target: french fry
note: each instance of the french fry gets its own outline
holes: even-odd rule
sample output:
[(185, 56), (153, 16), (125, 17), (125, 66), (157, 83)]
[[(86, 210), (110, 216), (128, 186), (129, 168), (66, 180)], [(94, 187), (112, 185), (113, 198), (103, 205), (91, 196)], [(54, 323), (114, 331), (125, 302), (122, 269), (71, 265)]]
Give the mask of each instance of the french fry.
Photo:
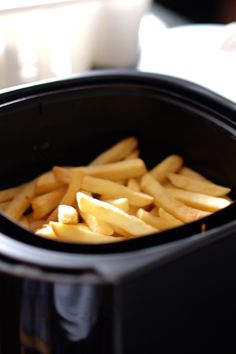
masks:
[[(19, 221), (19, 223), (35, 231), (36, 235), (58, 241), (91, 244), (108, 243), (151, 234), (188, 223), (206, 216), (229, 205), (233, 202), (227, 194), (231, 189), (213, 183), (194, 170), (183, 165), (183, 158), (178, 155), (170, 155), (148, 172), (144, 161), (139, 158), (138, 141), (134, 136), (122, 140), (95, 158), (90, 165), (74, 167), (69, 166), (63, 167), (54, 166), (51, 171), (44, 173), (32, 181), (19, 186), (0, 191), (0, 210)], [(206, 229), (205, 222), (202, 229)]]
[(18, 186), (6, 189), (0, 191), (0, 203), (9, 201), (13, 199), (19, 192), (23, 187), (25, 185), (20, 185)]
[(76, 224), (79, 222), (78, 213), (76, 209), (71, 206), (62, 204), (58, 206), (58, 220), (60, 223), (67, 224)]
[(127, 187), (132, 190), (136, 192), (140, 192), (140, 187), (138, 182), (137, 179), (133, 178), (130, 178), (127, 183)]
[(149, 212), (145, 211), (144, 209), (140, 208), (137, 213), (137, 215), (140, 219), (156, 228), (157, 230), (162, 231), (175, 227), (183, 225), (183, 222), (175, 218), (170, 214), (166, 212), (161, 208), (160, 209), (160, 216), (155, 216)]
[(151, 174), (146, 174), (141, 181), (141, 189), (147, 193), (148, 193), (154, 197), (154, 202), (156, 206), (162, 208), (181, 221), (186, 222), (190, 222), (196, 220), (205, 216), (209, 215), (209, 213), (204, 211), (198, 210), (187, 206), (173, 197)]
[(80, 243), (91, 244), (108, 243), (120, 241), (126, 239), (123, 237), (117, 237), (109, 236), (93, 232), (93, 231), (88, 230), (84, 227), (80, 227), (80, 224), (75, 225), (63, 224), (56, 222), (50, 222), (50, 224), (52, 228), (59, 240), (67, 242)]
[(145, 211), (144, 209), (140, 208), (137, 212), (137, 217), (139, 218), (146, 223), (154, 227), (158, 231), (165, 229), (163, 228), (159, 217), (153, 215), (149, 212)]
[(155, 232), (156, 230), (139, 219), (124, 212), (118, 208), (114, 206), (104, 202), (88, 196), (79, 192), (77, 195), (77, 199), (79, 207), (81, 211), (89, 213), (95, 216), (99, 219), (106, 221), (113, 225), (120, 227), (132, 235), (136, 236), (149, 234)]
[(112, 226), (114, 231), (114, 236), (116, 233), (116, 235), (125, 237), (127, 238), (132, 237), (132, 235), (120, 227), (114, 226), (114, 225)]
[(111, 199), (110, 200), (103, 198), (99, 199), (110, 204), (120, 209), (121, 210), (122, 210), (127, 213), (129, 213), (129, 202), (127, 198), (123, 198)]
[(36, 189), (35, 194), (38, 195), (45, 194), (49, 192), (59, 188), (64, 185), (64, 183), (57, 180), (54, 175), (52, 171), (48, 171), (37, 178), (36, 185)]
[(58, 189), (36, 197), (31, 201), (33, 212), (34, 220), (40, 219), (45, 217), (57, 207), (66, 191), (66, 187), (62, 187), (58, 188)]
[(181, 167), (183, 164), (183, 158), (177, 155), (171, 155), (167, 157), (153, 168), (150, 172), (151, 175), (160, 182), (164, 182), (167, 178), (169, 173), (178, 171)]
[(69, 183), (72, 174), (74, 170), (80, 170), (84, 171), (85, 175), (88, 175), (105, 179), (115, 180), (113, 181), (119, 180), (142, 176), (147, 172), (147, 170), (143, 160), (139, 159), (134, 159), (132, 160), (126, 160), (103, 165), (83, 167), (78, 167), (68, 168), (56, 166), (53, 167), (53, 172), (58, 180), (64, 183)]
[(167, 228), (177, 227), (183, 225), (183, 222), (182, 222), (166, 211), (164, 209), (160, 208), (159, 211), (160, 218), (163, 223), (165, 223)]
[(136, 216), (137, 214), (137, 210), (138, 212), (139, 207), (134, 206), (130, 205), (129, 208), (129, 214), (132, 215)]
[(11, 201), (7, 208), (6, 207), (5, 213), (9, 216), (17, 220), (20, 220), (23, 215), (30, 205), (30, 201), (33, 197), (35, 193), (35, 185), (36, 181), (34, 179), (33, 181), (26, 183), (19, 191)]
[[(92, 197), (92, 193), (88, 191), (86, 191), (82, 189), (80, 191), (85, 194)], [(76, 205), (77, 205), (77, 201), (75, 200)]]
[(124, 185), (126, 184), (126, 180), (124, 179), (120, 180), (116, 180), (115, 182), (119, 184)]
[(8, 206), (10, 203), (10, 201), (5, 201), (7, 202), (1, 202), (0, 205), (0, 211), (5, 211)]
[(36, 230), (35, 234), (41, 236), (45, 238), (56, 240), (58, 240), (58, 238), (53, 229), (51, 225), (48, 224), (43, 227), (37, 230)]
[(159, 211), (157, 207), (155, 207), (149, 212), (154, 216), (159, 216)]
[(218, 185), (211, 182), (197, 180), (182, 175), (171, 173), (168, 176), (168, 177), (172, 184), (179, 188), (190, 191), (209, 195), (214, 196), (224, 196), (232, 190), (229, 188)]
[(198, 172), (186, 166), (183, 166), (178, 173), (181, 175), (194, 179), (204, 181), (208, 181), (208, 182), (210, 181)]
[(102, 220), (100, 220), (93, 215), (85, 212), (81, 212), (81, 215), (84, 220), (91, 230), (92, 231), (99, 234), (102, 234), (110, 236), (113, 235), (114, 231), (112, 227), (106, 222)]
[(45, 219), (41, 219), (39, 220), (33, 220), (29, 223), (29, 227), (33, 230), (35, 230), (35, 231), (42, 228), (43, 226), (43, 225), (47, 224), (47, 221)]
[(185, 204), (191, 207), (207, 211), (213, 212), (222, 209), (231, 204), (232, 203), (228, 200), (224, 198), (220, 197), (215, 197), (204, 194), (192, 192), (177, 188), (167, 188), (168, 192), (177, 199), (181, 201)]
[(135, 206), (142, 207), (149, 205), (153, 202), (153, 198), (146, 194), (139, 192), (133, 191), (127, 187), (111, 181), (88, 176), (85, 176), (82, 183), (82, 189), (94, 193), (99, 194), (108, 199), (113, 198), (119, 198), (123, 197), (127, 198), (130, 204)]
[[(71, 180), (66, 191), (62, 198), (58, 204), (72, 205), (73, 203), (76, 199), (76, 194), (81, 188), (84, 175), (83, 171), (79, 170), (74, 170), (71, 176)], [(55, 210), (50, 214), (47, 220), (49, 221), (53, 221), (57, 220), (58, 213), (57, 206), (59, 205), (57, 205)]]
[(30, 227), (29, 223), (26, 217), (23, 215), (19, 221), (20, 224), (26, 227)]
[(138, 143), (137, 139), (134, 137), (130, 137), (125, 139), (124, 139), (119, 142), (101, 154), (90, 163), (90, 166), (99, 165), (103, 165), (108, 163), (120, 161), (128, 155), (137, 147)]
[(84, 222), (79, 223), (77, 224), (78, 228), (83, 229), (90, 231), (91, 231), (91, 230), (88, 225)]
[(140, 151), (136, 149), (137, 150), (135, 150), (129, 154), (125, 157), (125, 160), (130, 160), (134, 159), (139, 158)]

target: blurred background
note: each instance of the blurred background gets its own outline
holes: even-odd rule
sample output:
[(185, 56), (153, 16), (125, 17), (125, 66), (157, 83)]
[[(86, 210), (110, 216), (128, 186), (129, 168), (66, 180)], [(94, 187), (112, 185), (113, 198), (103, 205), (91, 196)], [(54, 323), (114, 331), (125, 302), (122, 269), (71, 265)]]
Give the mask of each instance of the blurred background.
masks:
[[(147, 71), (162, 71), (160, 52), (164, 56), (166, 50), (163, 43), (168, 47), (168, 40), (163, 31), (165, 29), (188, 24), (225, 24), (236, 20), (236, 0), (110, 0), (0, 0), (0, 88), (6, 88), (12, 86), (55, 77), (60, 78), (78, 74), (89, 70), (103, 68), (134, 68)], [(182, 33), (176, 42), (181, 45)], [(204, 42), (204, 35), (195, 42)], [(236, 48), (236, 39), (232, 42)], [(174, 48), (172, 40), (169, 46)], [(187, 46), (183, 43), (182, 50)], [(171, 55), (168, 51), (165, 55)], [(170, 63), (169, 67), (174, 66)]]

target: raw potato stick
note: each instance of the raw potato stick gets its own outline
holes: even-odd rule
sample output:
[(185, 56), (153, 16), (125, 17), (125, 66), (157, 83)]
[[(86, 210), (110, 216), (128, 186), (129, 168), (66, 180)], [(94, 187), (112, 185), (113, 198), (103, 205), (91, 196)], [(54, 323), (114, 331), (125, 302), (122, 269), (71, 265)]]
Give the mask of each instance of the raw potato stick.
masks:
[(130, 137), (120, 141), (116, 144), (101, 154), (90, 163), (90, 166), (108, 164), (106, 163), (116, 162), (123, 159), (124, 158), (128, 155), (137, 147), (138, 143), (137, 139), (134, 137)]

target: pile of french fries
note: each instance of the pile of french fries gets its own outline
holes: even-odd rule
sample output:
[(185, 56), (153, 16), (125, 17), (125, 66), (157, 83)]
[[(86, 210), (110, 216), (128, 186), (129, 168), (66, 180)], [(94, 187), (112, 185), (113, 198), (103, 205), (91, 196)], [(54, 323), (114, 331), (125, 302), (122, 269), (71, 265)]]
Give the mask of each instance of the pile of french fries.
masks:
[(11, 218), (17, 220), (21, 225), (34, 231), (36, 235), (59, 241), (92, 244), (115, 242), (156, 233), (200, 219), (231, 204), (232, 200), (228, 196), (230, 188), (218, 185), (210, 181), (197, 172), (184, 165), (184, 159), (177, 155), (170, 155), (160, 162), (152, 169), (148, 171), (144, 161), (139, 158), (138, 142), (135, 137), (129, 137), (119, 142), (93, 160), (88, 166), (72, 167), (62, 167), (54, 166), (50, 171), (43, 174), (28, 183), (0, 191), (0, 209)]

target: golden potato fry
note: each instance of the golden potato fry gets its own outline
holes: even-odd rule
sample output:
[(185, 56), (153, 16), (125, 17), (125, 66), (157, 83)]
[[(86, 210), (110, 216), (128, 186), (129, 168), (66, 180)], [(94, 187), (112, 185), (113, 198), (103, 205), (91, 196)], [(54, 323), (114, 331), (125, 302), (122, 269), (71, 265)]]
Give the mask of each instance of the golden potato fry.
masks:
[(149, 212), (145, 211), (144, 209), (140, 208), (137, 213), (137, 215), (140, 219), (156, 228), (156, 229), (161, 231), (169, 229), (175, 227), (183, 225), (183, 222), (175, 218), (170, 214), (166, 212), (162, 209), (160, 207), (160, 216), (155, 216)]
[(19, 191), (11, 201), (7, 208), (6, 207), (5, 213), (9, 216), (19, 221), (25, 212), (30, 206), (30, 201), (33, 197), (35, 194), (35, 186), (36, 182), (34, 179), (33, 181), (26, 183)]
[(171, 173), (168, 176), (168, 177), (172, 184), (179, 188), (190, 191), (209, 195), (214, 196), (224, 196), (231, 191), (231, 189), (226, 187), (215, 184), (211, 182), (203, 181), (190, 178), (182, 175)]
[(186, 166), (183, 166), (178, 173), (181, 175), (198, 180), (207, 181), (209, 182), (209, 180), (203, 176), (203, 175), (196, 171)]
[(139, 158), (140, 151), (136, 149), (137, 150), (135, 150), (129, 154), (125, 157), (125, 160), (130, 160), (134, 159)]
[(76, 209), (71, 206), (62, 204), (58, 206), (58, 220), (60, 223), (67, 224), (76, 224), (79, 222), (78, 213)]
[(59, 188), (64, 185), (64, 183), (57, 180), (54, 175), (52, 171), (48, 171), (37, 178), (36, 183), (36, 189), (35, 194), (38, 195), (45, 194), (49, 192)]
[[(82, 189), (80, 191), (85, 194), (92, 197), (92, 193), (88, 191), (86, 191)], [(77, 202), (75, 199), (76, 204), (77, 206)]]
[(129, 208), (129, 214), (132, 215), (136, 216), (137, 214), (137, 210), (138, 212), (139, 207), (134, 206), (130, 205)]
[(139, 218), (146, 223), (154, 227), (158, 231), (163, 230), (162, 223), (161, 225), (160, 218), (158, 217), (153, 215), (145, 210), (141, 208), (137, 210), (137, 217)]
[[(73, 203), (76, 199), (76, 194), (81, 188), (84, 175), (83, 171), (79, 170), (74, 170), (72, 173), (70, 182), (66, 191), (62, 198), (58, 204), (71, 205), (73, 205)], [(47, 220), (49, 221), (53, 221), (57, 220), (58, 216), (58, 211), (57, 209), (58, 205), (57, 205), (55, 210), (50, 214)]]
[(19, 221), (20, 224), (24, 226), (29, 228), (30, 227), (27, 217), (23, 215)]
[(114, 235), (126, 237), (126, 238), (133, 237), (132, 235), (123, 229), (119, 227), (113, 225), (113, 227), (112, 225), (114, 231)]
[(41, 219), (39, 220), (32, 220), (29, 224), (29, 228), (36, 231), (36, 230), (41, 229), (45, 224), (46, 226), (47, 222), (45, 219)]
[(91, 231), (91, 230), (88, 225), (84, 222), (81, 222), (77, 224), (78, 228), (83, 229), (90, 231)]
[(151, 174), (146, 174), (141, 181), (141, 189), (147, 193), (148, 193), (154, 197), (154, 202), (156, 206), (162, 208), (178, 219), (184, 222), (190, 222), (196, 220), (205, 216), (209, 215), (209, 213), (204, 211), (198, 210), (187, 206), (173, 197), (155, 178), (153, 178)]
[(6, 189), (0, 191), (0, 203), (9, 201), (13, 199), (19, 192), (24, 186), (24, 184), (18, 186)]
[(112, 227), (106, 222), (102, 220), (100, 220), (93, 215), (85, 212), (81, 212), (81, 215), (84, 220), (91, 230), (92, 231), (96, 233), (102, 234), (110, 236), (114, 234), (114, 231)]
[(127, 213), (129, 213), (129, 202), (127, 198), (123, 198), (111, 199), (110, 200), (103, 198), (99, 199), (112, 205), (113, 205), (121, 210), (122, 210)]
[(155, 207), (149, 212), (154, 216), (159, 216), (159, 209)]
[(165, 210), (161, 208), (160, 207), (159, 212), (160, 218), (162, 222), (166, 224), (167, 228), (177, 227), (183, 225), (183, 222), (176, 218)]
[(124, 179), (120, 180), (116, 180), (115, 182), (119, 184), (124, 185), (126, 184), (126, 180)]
[(167, 157), (153, 168), (154, 169), (150, 170), (150, 174), (161, 183), (165, 181), (167, 178), (169, 173), (178, 171), (181, 167), (183, 164), (183, 158), (177, 155), (171, 155)]
[(58, 238), (53, 229), (51, 225), (48, 224), (46, 225), (41, 228), (37, 230), (36, 230), (35, 234), (41, 236), (45, 238), (56, 240), (58, 240)]
[(93, 176), (105, 179), (114, 180), (114, 181), (119, 180), (142, 176), (147, 172), (147, 170), (143, 160), (139, 159), (134, 159), (132, 160), (126, 160), (118, 162), (108, 164), (104, 165), (93, 166), (83, 167), (63, 168), (63, 167), (54, 166), (53, 172), (58, 180), (68, 184), (70, 181), (71, 175), (74, 170), (80, 170), (84, 171), (85, 175)]
[(127, 183), (127, 187), (132, 190), (136, 192), (140, 192), (140, 187), (138, 182), (137, 179), (133, 178), (130, 178)]
[(0, 211), (5, 211), (8, 206), (10, 203), (10, 201), (5, 201), (7, 202), (1, 202), (0, 205)]
[(104, 221), (109, 222), (109, 224), (114, 225), (123, 229), (129, 233), (136, 236), (140, 235), (144, 235), (156, 232), (156, 230), (139, 219), (124, 212), (118, 208), (114, 206), (99, 200), (90, 197), (83, 194), (79, 192), (77, 195), (77, 199), (79, 207), (81, 211), (89, 213)]
[(93, 231), (88, 230), (84, 227), (80, 227), (80, 224), (75, 225), (63, 224), (56, 222), (50, 222), (50, 225), (57, 236), (59, 240), (67, 242), (92, 244), (107, 243), (108, 243), (120, 241), (126, 239), (123, 237), (117, 237), (109, 236), (93, 232)]
[(107, 199), (114, 198), (123, 198), (121, 197), (127, 198), (130, 204), (135, 206), (142, 207), (149, 205), (153, 202), (153, 198), (146, 194), (139, 192), (133, 191), (127, 187), (111, 181), (88, 176), (85, 176), (82, 183), (82, 189), (87, 191), (101, 195)]
[(134, 137), (130, 137), (122, 140), (101, 154), (90, 163), (90, 166), (95, 165), (101, 165), (105, 164), (119, 161), (126, 157), (128, 155), (137, 147), (138, 143), (137, 139)]
[(67, 188), (63, 186), (64, 187), (57, 188), (59, 189), (47, 193), (36, 197), (32, 200), (31, 205), (32, 203), (33, 215), (35, 220), (40, 219), (41, 219), (49, 214), (53, 210), (57, 207), (66, 191)]
[(231, 204), (232, 203), (228, 200), (224, 198), (219, 197), (215, 197), (204, 194), (192, 192), (185, 190), (177, 188), (167, 188), (168, 192), (177, 199), (181, 201), (185, 204), (194, 208), (212, 212), (217, 211)]

